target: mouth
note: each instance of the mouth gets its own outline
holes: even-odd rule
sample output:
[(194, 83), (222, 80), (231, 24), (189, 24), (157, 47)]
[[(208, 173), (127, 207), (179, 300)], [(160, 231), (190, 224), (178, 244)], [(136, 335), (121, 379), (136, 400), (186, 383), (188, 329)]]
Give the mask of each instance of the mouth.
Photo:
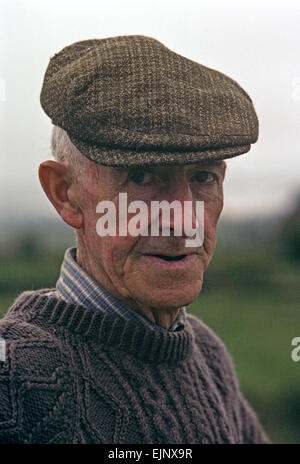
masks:
[(147, 266), (158, 266), (160, 269), (168, 271), (181, 271), (189, 269), (196, 264), (199, 257), (196, 253), (192, 253), (190, 254), (184, 254), (169, 256), (171, 255), (159, 254), (144, 254), (141, 256), (146, 260)]
[(179, 261), (185, 258), (187, 255), (170, 256), (161, 254), (156, 254), (158, 255), (149, 255), (147, 256), (151, 256), (162, 259), (166, 261)]

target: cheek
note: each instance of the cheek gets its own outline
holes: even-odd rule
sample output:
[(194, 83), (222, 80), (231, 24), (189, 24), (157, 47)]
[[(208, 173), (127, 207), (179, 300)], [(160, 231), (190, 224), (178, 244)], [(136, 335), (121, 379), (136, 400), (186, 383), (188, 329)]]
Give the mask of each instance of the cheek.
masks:
[[(97, 261), (100, 268), (104, 269), (111, 279), (115, 280), (121, 278), (124, 273), (124, 268), (130, 252), (134, 246), (138, 238), (128, 235), (124, 237), (111, 235), (101, 236), (97, 233), (97, 224), (102, 215), (96, 212), (96, 206), (100, 200), (96, 199), (94, 194), (92, 199), (90, 194), (86, 201), (86, 206), (84, 216), (84, 233), (90, 253), (94, 256), (95, 261)], [(118, 221), (119, 213), (116, 207), (117, 229), (118, 231)]]
[(114, 283), (120, 284), (126, 274), (134, 271), (134, 263), (131, 259), (131, 250), (135, 245), (137, 238), (128, 236), (126, 237), (117, 237), (98, 237), (101, 249), (101, 264), (107, 274)]
[(211, 243), (211, 245), (215, 245), (216, 237), (218, 220), (222, 210), (223, 206), (223, 201), (221, 198), (217, 201), (211, 202), (206, 202), (204, 209), (204, 235), (206, 243)]

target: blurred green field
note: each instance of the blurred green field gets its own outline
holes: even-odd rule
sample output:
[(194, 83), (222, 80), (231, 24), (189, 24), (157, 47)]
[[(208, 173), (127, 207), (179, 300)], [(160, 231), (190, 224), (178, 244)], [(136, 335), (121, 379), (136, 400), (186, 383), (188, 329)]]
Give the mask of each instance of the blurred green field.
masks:
[[(279, 256), (262, 248), (253, 250), (235, 252), (218, 249), (206, 273), (204, 285), (197, 301), (188, 307), (188, 311), (198, 316), (218, 334), (225, 344), (232, 356), (243, 393), (257, 413), (266, 431), (274, 443), (300, 443), (300, 362), (294, 362), (291, 358), (291, 340), (300, 334), (300, 265), (293, 264)], [(0, 278), (0, 317), (3, 316), (14, 299), (21, 291), (55, 286), (58, 275), (63, 253), (1, 259)]]

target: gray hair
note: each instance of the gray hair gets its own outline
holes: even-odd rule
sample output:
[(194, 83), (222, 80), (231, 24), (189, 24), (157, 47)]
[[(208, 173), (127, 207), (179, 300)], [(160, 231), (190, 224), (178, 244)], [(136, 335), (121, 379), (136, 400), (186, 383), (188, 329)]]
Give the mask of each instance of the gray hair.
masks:
[(77, 178), (84, 173), (88, 163), (88, 161), (84, 155), (79, 151), (71, 141), (69, 137), (66, 132), (61, 128), (55, 125), (53, 128), (51, 140), (51, 153), (55, 160), (60, 162), (67, 161), (69, 162), (72, 172)]

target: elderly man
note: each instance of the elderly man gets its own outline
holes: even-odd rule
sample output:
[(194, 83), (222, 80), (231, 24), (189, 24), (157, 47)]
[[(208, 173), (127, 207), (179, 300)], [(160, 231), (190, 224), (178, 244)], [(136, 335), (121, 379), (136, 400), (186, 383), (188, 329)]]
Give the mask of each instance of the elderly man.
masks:
[[(63, 220), (76, 230), (77, 246), (66, 251), (56, 288), (23, 292), (1, 320), (0, 333), (6, 344), (6, 359), (0, 363), (0, 441), (13, 443), (186, 443), (269, 443), (268, 439), (255, 414), (240, 391), (231, 358), (222, 342), (201, 320), (186, 312), (186, 307), (197, 298), (202, 286), (203, 276), (215, 249), (217, 224), (223, 205), (223, 182), (226, 168), (225, 159), (247, 152), (258, 137), (258, 122), (250, 97), (235, 81), (223, 74), (178, 55), (153, 38), (135, 35), (82, 41), (68, 46), (52, 57), (45, 75), (41, 96), (41, 105), (54, 124), (52, 147), (55, 160), (42, 162), (39, 171), (40, 181), (47, 196)], [(154, 202), (177, 202), (183, 207), (181, 216), (169, 214), (169, 235), (151, 233), (151, 216), (146, 214), (147, 233), (129, 233), (128, 225), (134, 211), (129, 209), (124, 233), (99, 233), (99, 222), (109, 201), (115, 208), (115, 225), (120, 226), (120, 193), (126, 194), (128, 203), (139, 201), (149, 207)], [(188, 229), (176, 234), (179, 225), (186, 225), (185, 203), (190, 201), (190, 229), (195, 232), (201, 226), (196, 211), (196, 202), (204, 203), (204, 240), (187, 247)], [(159, 215), (159, 233), (165, 227)], [(99, 214), (98, 204), (104, 206)]]

